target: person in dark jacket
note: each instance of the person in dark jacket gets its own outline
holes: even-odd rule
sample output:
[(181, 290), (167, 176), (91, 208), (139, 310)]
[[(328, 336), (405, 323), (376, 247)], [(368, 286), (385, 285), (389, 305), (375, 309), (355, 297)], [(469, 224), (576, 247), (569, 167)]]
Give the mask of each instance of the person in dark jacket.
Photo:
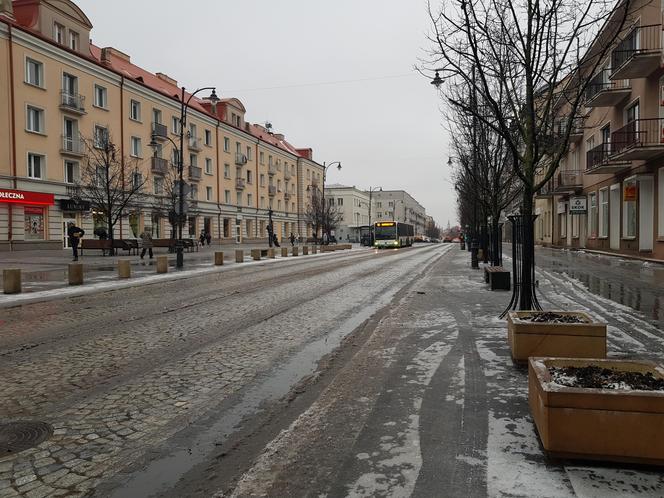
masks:
[(205, 238), (206, 241), (208, 246), (212, 245), (211, 244), (211, 241), (212, 237), (210, 231), (206, 231)]
[(295, 244), (295, 236), (291, 231), (290, 238), (291, 246), (294, 246)]
[(85, 233), (81, 228), (76, 226), (73, 222), (69, 222), (68, 225), (67, 233), (69, 240), (70, 245), (73, 251), (73, 261), (78, 261), (78, 248), (80, 240)]
[(278, 237), (276, 233), (274, 233), (272, 234), (273, 242), (274, 246), (276, 247), (280, 247), (279, 240), (278, 242)]

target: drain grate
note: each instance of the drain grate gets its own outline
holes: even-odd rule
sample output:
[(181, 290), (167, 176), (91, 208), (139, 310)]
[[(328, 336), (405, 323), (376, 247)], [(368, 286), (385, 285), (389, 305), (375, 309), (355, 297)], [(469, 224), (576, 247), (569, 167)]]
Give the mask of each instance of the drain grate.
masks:
[(50, 438), (53, 433), (53, 428), (48, 424), (44, 422), (19, 421), (0, 424), (0, 457), (20, 452), (36, 446)]

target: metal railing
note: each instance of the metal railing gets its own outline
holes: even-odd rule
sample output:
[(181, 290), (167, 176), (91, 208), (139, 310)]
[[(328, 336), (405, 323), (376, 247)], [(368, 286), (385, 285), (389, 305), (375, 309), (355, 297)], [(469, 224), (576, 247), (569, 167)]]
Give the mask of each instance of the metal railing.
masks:
[(615, 131), (611, 134), (612, 148), (611, 153), (616, 154), (635, 147), (648, 146), (660, 146), (664, 147), (664, 119), (660, 118), (653, 118), (651, 119), (638, 119), (630, 122), (621, 128)]
[(151, 172), (156, 174), (165, 175), (168, 169), (168, 160), (163, 158), (157, 157), (151, 157)]
[(590, 81), (586, 89), (585, 94), (586, 101), (590, 101), (601, 92), (615, 90), (623, 90), (629, 88), (629, 80), (611, 80), (609, 79), (612, 69), (604, 69), (598, 72)]
[(579, 170), (568, 170), (564, 171), (561, 171), (556, 175), (555, 188), (569, 188), (582, 186), (582, 172)]
[(272, 196), (276, 195), (277, 191), (277, 190), (276, 186), (274, 186), (270, 185), (269, 187), (268, 185), (268, 193), (271, 197)]
[(202, 170), (200, 167), (192, 166), (190, 165), (188, 169), (189, 177), (189, 179), (194, 180), (200, 180), (202, 175)]
[(166, 138), (168, 134), (168, 130), (166, 126), (160, 123), (154, 122), (152, 124), (152, 132), (155, 137), (160, 138)]
[(240, 190), (245, 188), (245, 180), (241, 178), (237, 178), (236, 181), (236, 189), (240, 189)]
[(290, 170), (288, 167), (285, 167), (284, 170), (284, 179), (286, 180), (290, 180), (292, 177)]
[(268, 166), (268, 174), (273, 175), (275, 175), (277, 171), (276, 165), (273, 164)]
[(61, 106), (80, 112), (84, 112), (85, 108), (85, 97), (79, 94), (66, 91), (61, 91)]
[(613, 51), (611, 56), (612, 66), (615, 70), (619, 69), (625, 63), (634, 56), (645, 53), (659, 51), (662, 47), (661, 36), (662, 38), (662, 28), (661, 24), (656, 24), (652, 25), (635, 26)]
[(62, 151), (73, 154), (84, 154), (85, 150), (84, 144), (80, 137), (76, 136), (62, 135)]
[(248, 160), (247, 156), (245, 154), (241, 153), (236, 153), (235, 162), (236, 165), (240, 165), (241, 166), (247, 164)]
[(587, 153), (586, 168), (587, 171), (592, 169), (604, 163), (608, 162), (609, 158), (611, 154), (611, 144), (607, 143), (603, 143), (586, 152)]
[(201, 142), (199, 137), (194, 136), (190, 136), (188, 139), (188, 144), (190, 149), (196, 150), (200, 150), (201, 148)]

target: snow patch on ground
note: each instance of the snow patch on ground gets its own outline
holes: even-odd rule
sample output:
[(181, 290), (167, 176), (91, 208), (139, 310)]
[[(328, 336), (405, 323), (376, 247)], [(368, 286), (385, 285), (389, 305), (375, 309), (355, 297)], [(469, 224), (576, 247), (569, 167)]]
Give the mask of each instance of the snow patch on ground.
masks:
[(663, 475), (652, 472), (647, 473), (642, 471), (637, 472), (621, 469), (596, 467), (592, 468), (586, 467), (565, 467), (566, 471), (572, 486), (577, 496), (585, 498), (620, 498), (637, 496), (643, 498), (662, 498)]

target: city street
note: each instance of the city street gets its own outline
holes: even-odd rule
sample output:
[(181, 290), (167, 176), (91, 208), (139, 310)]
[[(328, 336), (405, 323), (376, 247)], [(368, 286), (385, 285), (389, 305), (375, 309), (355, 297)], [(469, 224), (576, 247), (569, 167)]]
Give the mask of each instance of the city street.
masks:
[[(510, 362), (505, 323), (497, 317), (509, 300), (509, 293), (487, 291), (480, 271), (470, 269), (468, 253), (449, 243), (398, 250), (368, 250), (231, 267), (224, 272), (3, 309), (0, 327), (0, 423), (18, 420), (47, 421), (55, 433), (39, 446), (16, 455), (0, 455), (0, 496), (113, 496), (117, 497), (182, 496), (400, 496), (655, 497), (664, 495), (664, 477), (654, 468), (549, 460), (543, 455), (527, 405), (527, 373)], [(664, 341), (657, 321), (611, 299), (589, 292), (582, 282), (549, 268), (566, 254), (552, 251), (538, 276), (542, 302), (549, 308), (586, 310), (609, 325), (609, 356), (659, 359)]]

